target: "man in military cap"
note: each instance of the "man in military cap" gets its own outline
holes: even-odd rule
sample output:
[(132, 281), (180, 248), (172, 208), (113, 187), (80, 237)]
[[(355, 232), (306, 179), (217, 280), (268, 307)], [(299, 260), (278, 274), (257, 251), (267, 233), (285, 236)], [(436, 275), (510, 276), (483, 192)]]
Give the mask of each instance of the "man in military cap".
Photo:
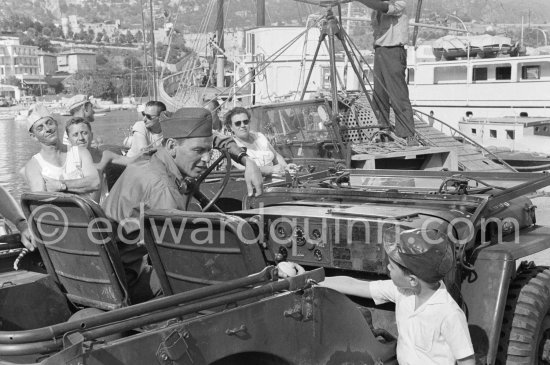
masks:
[[(205, 171), (210, 157), (209, 153), (213, 145), (212, 117), (211, 112), (203, 108), (183, 108), (173, 113), (163, 115), (160, 121), (164, 138), (162, 145), (150, 159), (130, 164), (114, 185), (102, 206), (108, 218), (122, 225), (123, 238), (117, 243), (125, 269), (126, 278), (130, 288), (130, 296), (133, 303), (142, 302), (160, 294), (161, 290), (157, 276), (146, 262), (146, 250), (144, 246), (138, 245), (140, 209), (171, 209), (186, 210), (188, 197), (184, 192), (184, 177), (197, 177)], [(241, 152), (239, 160), (247, 165), (252, 164), (257, 171), (257, 165)], [(251, 193), (251, 183), (249, 178), (249, 192)], [(257, 175), (261, 178), (258, 170)]]
[(454, 248), (445, 235), (435, 230), (414, 229), (403, 231), (393, 228), (384, 233), (384, 247), (388, 257), (388, 269), (391, 280), (379, 281), (365, 281), (343, 276), (329, 277), (320, 285), (340, 291), (344, 294), (372, 298), (376, 305), (391, 301), (396, 304), (395, 314), (398, 332), (397, 349), (397, 359), (400, 364), (421, 365), (427, 364), (442, 365), (475, 365), (474, 352), (465, 315), (446, 289), (443, 279), (455, 266)]

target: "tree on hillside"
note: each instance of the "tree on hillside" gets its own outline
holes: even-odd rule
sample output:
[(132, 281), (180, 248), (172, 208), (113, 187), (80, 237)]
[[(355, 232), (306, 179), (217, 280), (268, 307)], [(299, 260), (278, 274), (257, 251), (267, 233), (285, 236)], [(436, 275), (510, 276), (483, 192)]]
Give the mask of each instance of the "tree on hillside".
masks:
[(133, 34), (129, 31), (131, 30), (127, 30), (126, 35), (126, 42), (130, 44), (131, 44), (135, 42), (135, 38)]
[(139, 43), (142, 43), (143, 41), (143, 34), (141, 30), (140, 30), (136, 33), (135, 37), (135, 41)]
[(48, 38), (42, 36), (38, 36), (35, 41), (35, 45), (40, 49), (46, 52), (54, 52), (55, 50), (53, 46)]
[(87, 32), (87, 36), (86, 39), (87, 43), (92, 43), (94, 41), (95, 37), (95, 33), (93, 29), (89, 28)]
[(12, 75), (12, 76), (7, 77), (5, 82), (6, 82), (7, 85), (11, 85), (15, 86), (19, 88), (21, 88), (22, 84), (21, 85), (21, 80), (16, 77)]
[(97, 42), (101, 42), (103, 37), (103, 33), (102, 32), (98, 32), (96, 36), (95, 42), (96, 41)]
[(52, 37), (57, 38), (64, 38), (64, 36), (63, 31), (61, 26), (57, 26), (59, 27), (54, 27), (52, 33)]
[(108, 63), (109, 61), (107, 57), (101, 53), (98, 53), (96, 56), (96, 64), (100, 66), (102, 66)]
[(129, 69), (133, 69), (138, 68), (142, 66), (141, 61), (136, 57), (132, 55), (129, 56), (124, 58), (123, 63), (124, 67), (125, 67)]
[[(187, 54), (191, 53), (192, 51), (191, 49), (185, 46), (185, 40), (181, 37), (173, 37), (169, 52), (170, 52), (166, 62), (174, 64), (181, 60)], [(164, 61), (166, 57), (166, 53), (168, 52), (168, 46), (161, 42), (157, 42), (156, 47), (157, 59)]]

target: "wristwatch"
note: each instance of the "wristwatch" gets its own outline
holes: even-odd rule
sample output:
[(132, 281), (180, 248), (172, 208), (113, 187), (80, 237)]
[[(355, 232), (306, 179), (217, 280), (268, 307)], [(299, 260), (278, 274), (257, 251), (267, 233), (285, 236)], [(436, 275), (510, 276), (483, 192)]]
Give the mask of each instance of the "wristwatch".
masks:
[(242, 165), (244, 165), (243, 161), (241, 160), (245, 157), (250, 157), (247, 154), (247, 148), (245, 147), (241, 147), (241, 152), (237, 157), (236, 162)]

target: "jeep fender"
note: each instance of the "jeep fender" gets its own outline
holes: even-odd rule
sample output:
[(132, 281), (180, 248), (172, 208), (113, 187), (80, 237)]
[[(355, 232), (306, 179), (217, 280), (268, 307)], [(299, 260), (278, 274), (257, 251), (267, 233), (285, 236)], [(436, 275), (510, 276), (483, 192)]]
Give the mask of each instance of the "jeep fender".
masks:
[(485, 248), (478, 253), (474, 263), (474, 271), (469, 273), (462, 283), (462, 297), (472, 339), (478, 359), (486, 357), (486, 364), (493, 364), (496, 358), (503, 316), (510, 282), (515, 277), (517, 267), (516, 261), (524, 257), (541, 251), (550, 247), (550, 227), (534, 226), (522, 230), (517, 238), (514, 234), (504, 238), (504, 242)]

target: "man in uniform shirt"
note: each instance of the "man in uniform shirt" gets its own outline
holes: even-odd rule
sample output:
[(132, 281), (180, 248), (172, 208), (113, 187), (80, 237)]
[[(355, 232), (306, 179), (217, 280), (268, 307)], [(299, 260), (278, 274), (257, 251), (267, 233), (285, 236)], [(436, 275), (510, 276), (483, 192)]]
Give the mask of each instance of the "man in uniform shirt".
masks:
[[(107, 217), (121, 225), (122, 237), (119, 237), (118, 247), (125, 270), (132, 303), (137, 303), (145, 301), (161, 294), (161, 287), (157, 276), (151, 266), (147, 264), (147, 252), (144, 246), (138, 243), (140, 232), (139, 220), (141, 209), (171, 209), (186, 210), (189, 196), (185, 192), (184, 177), (196, 178), (201, 175), (207, 167), (213, 142), (212, 121), (211, 111), (201, 108), (183, 108), (175, 112), (162, 117), (161, 122), (164, 139), (163, 144), (151, 158), (129, 165), (113, 187), (102, 205)], [(254, 162), (241, 152), (238, 157), (239, 161), (246, 164), (249, 170), (259, 171)], [(222, 144), (231, 151), (234, 142), (230, 144), (231, 139), (225, 139)], [(214, 141), (215, 146), (221, 143)], [(255, 165), (249, 168), (249, 164)]]
[(405, 72), (407, 64), (407, 52), (404, 47), (408, 42), (408, 27), (407, 4), (411, 0), (356, 0), (364, 5), (373, 9), (371, 21), (373, 31), (375, 55), (374, 62), (374, 103), (373, 107), (378, 120), (383, 124), (389, 125), (390, 101), (396, 117), (395, 126), (395, 134), (399, 137), (406, 139), (408, 145), (418, 145), (414, 137), (414, 126), (413, 113), (409, 97), (408, 87), (405, 78)]

